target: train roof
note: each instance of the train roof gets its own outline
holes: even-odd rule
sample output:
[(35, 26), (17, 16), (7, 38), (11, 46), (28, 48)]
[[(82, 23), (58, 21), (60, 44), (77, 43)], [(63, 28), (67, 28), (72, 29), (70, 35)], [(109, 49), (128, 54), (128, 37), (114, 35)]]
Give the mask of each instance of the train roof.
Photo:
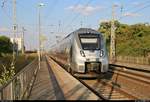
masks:
[[(101, 34), (101, 33), (93, 29), (89, 28), (79, 28), (79, 29), (69, 34), (64, 38), (60, 41), (60, 42), (64, 40), (70, 36), (70, 35), (75, 34), (82, 34), (86, 33), (93, 34)], [(55, 43), (52, 47), (55, 45), (56, 45)]]
[(93, 29), (89, 28), (81, 28), (77, 30), (73, 33), (79, 33), (77, 34), (82, 33), (86, 33), (97, 34), (101, 34), (99, 32)]
[(99, 32), (93, 29), (89, 28), (81, 28), (71, 33), (64, 38), (64, 39), (67, 38), (72, 34), (82, 34), (86, 33), (93, 34), (101, 34)]

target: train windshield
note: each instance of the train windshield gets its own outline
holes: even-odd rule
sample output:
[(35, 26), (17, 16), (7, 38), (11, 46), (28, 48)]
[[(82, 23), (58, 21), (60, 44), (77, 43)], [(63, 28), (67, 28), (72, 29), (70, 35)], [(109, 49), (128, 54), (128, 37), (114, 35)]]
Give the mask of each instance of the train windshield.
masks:
[(100, 38), (98, 34), (80, 34), (79, 36), (82, 48), (85, 50), (99, 50), (100, 48), (99, 44), (100, 46)]

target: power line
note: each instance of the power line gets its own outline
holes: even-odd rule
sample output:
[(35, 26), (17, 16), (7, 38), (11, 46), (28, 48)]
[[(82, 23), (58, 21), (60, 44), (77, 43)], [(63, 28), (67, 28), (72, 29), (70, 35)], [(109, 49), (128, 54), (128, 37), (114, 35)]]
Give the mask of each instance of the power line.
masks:
[(11, 19), (10, 15), (7, 14), (6, 10), (2, 7), (1, 7), (3, 12), (7, 18), (11, 21)]
[[(136, 13), (148, 7), (150, 7), (150, 4), (149, 4), (145, 6), (136, 10), (130, 13)], [(118, 19), (119, 20), (120, 20), (124, 18), (124, 17), (128, 17), (127, 16), (123, 16)]]
[[(131, 8), (132, 9), (128, 8), (127, 10), (124, 11), (130, 11), (136, 7), (138, 6), (136, 4), (135, 7)], [(144, 2), (139, 3), (141, 4), (145, 4), (149, 2), (150, 2), (150, 0), (148, 0)]]
[[(135, 10), (136, 10), (130, 13), (136, 13), (148, 7), (150, 7), (150, 4), (143, 7)], [(123, 19), (124, 17), (127, 17), (127, 16), (121, 16), (121, 17), (120, 16), (118, 20), (120, 20)], [(128, 12), (133, 9), (129, 9), (125, 11)], [(150, 0), (147, 1), (142, 3), (147, 3), (147, 2), (150, 1)], [(134, 8), (133, 8), (134, 9)]]
[[(59, 22), (58, 27), (58, 32), (60, 30), (60, 26), (62, 22), (62, 20), (58, 19), (60, 20), (57, 22)], [(82, 0), (78, 0), (75, 5), (75, 6), (79, 5), (79, 4), (81, 1)], [(65, 19), (64, 22), (65, 21), (73, 14), (69, 15), (68, 16), (63, 19)], [(62, 28), (63, 30), (63, 25)], [(61, 22), (61, 23), (60, 24), (60, 22)], [(56, 27), (56, 29), (57, 29), (57, 28)]]
[[(112, 11), (112, 15), (111, 28), (111, 37), (110, 50), (110, 58), (112, 61), (114, 63), (116, 59), (115, 60), (116, 56), (116, 49), (115, 38), (116, 40), (115, 35), (115, 28), (114, 21), (115, 11), (114, 10), (115, 6), (113, 5)], [(150, 3), (149, 5), (147, 5), (141, 8), (136, 10), (133, 12), (131, 13), (135, 13), (140, 11), (148, 7), (150, 7)], [(124, 17), (120, 18), (119, 20), (123, 18)]]
[[(79, 5), (81, 1), (82, 0), (78, 0), (74, 6), (75, 7)], [(73, 13), (70, 14), (72, 15), (67, 15), (69, 16), (65, 17), (64, 21), (65, 21), (71, 16), (72, 16)]]
[[(61, 28), (62, 22), (62, 20), (59, 19), (58, 24), (58, 31), (59, 33)], [(75, 6), (79, 5), (79, 4), (81, 1), (82, 0), (78, 0), (75, 5)], [(70, 16), (64, 18), (65, 20), (63, 21), (65, 21), (72, 15), (68, 15)], [(62, 28), (62, 33), (63, 31), (63, 26)], [(56, 25), (55, 24), (55, 26), (56, 26)], [(56, 27), (56, 29), (57, 29), (57, 28)]]
[[(72, 20), (71, 20), (67, 26), (66, 25), (64, 29), (68, 28), (78, 17), (80, 14), (78, 14), (80, 13), (76, 14)], [(93, 0), (90, 0), (86, 3), (85, 7), (89, 5)], [(85, 9), (85, 8), (84, 7), (84, 9)]]
[(150, 7), (150, 3), (149, 5), (147, 5), (133, 12), (134, 13), (138, 12), (148, 7)]
[(7, 1), (8, 0), (3, 0), (1, 7), (3, 12), (7, 18), (11, 21), (11, 18), (9, 14), (8, 16), (6, 9), (5, 10), (5, 5)]
[(52, 4), (51, 9), (48, 9), (48, 11), (47, 15), (43, 18), (48, 19), (52, 13), (52, 11), (54, 11), (56, 6), (59, 2), (58, 1), (60, 0), (54, 0), (54, 2)]

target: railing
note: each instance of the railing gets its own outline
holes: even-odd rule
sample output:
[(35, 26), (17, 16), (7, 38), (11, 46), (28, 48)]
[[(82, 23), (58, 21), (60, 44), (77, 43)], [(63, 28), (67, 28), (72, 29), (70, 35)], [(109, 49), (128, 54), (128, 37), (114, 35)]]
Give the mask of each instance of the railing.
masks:
[(38, 70), (38, 66), (37, 59), (36, 59), (33, 61), (18, 73), (7, 83), (0, 88), (0, 100), (16, 100), (27, 99), (30, 93), (31, 89), (32, 86), (36, 76)]
[(116, 62), (121, 62), (130, 63), (137, 64), (146, 65), (150, 65), (150, 58), (146, 57), (139, 57), (125, 56), (117, 56), (116, 58)]

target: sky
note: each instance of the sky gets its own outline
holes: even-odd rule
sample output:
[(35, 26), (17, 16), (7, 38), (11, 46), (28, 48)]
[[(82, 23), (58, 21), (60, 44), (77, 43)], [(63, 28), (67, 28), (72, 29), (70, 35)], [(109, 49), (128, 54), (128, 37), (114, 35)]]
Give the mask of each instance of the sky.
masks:
[[(59, 40), (63, 38), (70, 33), (80, 28), (81, 27), (85, 27), (92, 28), (97, 30), (101, 21), (107, 21), (111, 20), (112, 10), (112, 5), (115, 5), (115, 19), (119, 20), (122, 23), (130, 24), (143, 23), (150, 23), (150, 0), (16, 0), (16, 16), (18, 28), (17, 33), (17, 37), (20, 37), (22, 32), (22, 26), (26, 29), (24, 33), (25, 39), (24, 38), (25, 46), (27, 50), (33, 50), (38, 48), (38, 40), (39, 36), (38, 29), (39, 6), (38, 5), (43, 2), (44, 6), (40, 8), (41, 17), (41, 33), (46, 39), (43, 43), (45, 49), (49, 49), (52, 45), (56, 43), (56, 40)], [(13, 30), (12, 32), (13, 21), (12, 16), (13, 18), (12, 8), (13, 0), (0, 0), (0, 35), (5, 35), (9, 37), (13, 37)]]

